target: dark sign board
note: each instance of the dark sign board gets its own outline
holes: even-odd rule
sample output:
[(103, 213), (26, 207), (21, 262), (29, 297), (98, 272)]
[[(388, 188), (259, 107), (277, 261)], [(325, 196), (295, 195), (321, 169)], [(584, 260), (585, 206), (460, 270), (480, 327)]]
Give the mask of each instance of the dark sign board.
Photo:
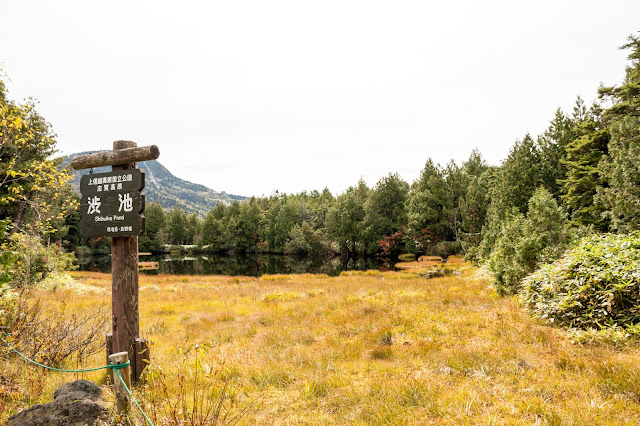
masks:
[(110, 237), (123, 236), (136, 236), (144, 233), (144, 217), (142, 213), (144, 209), (144, 196), (140, 194), (144, 186), (144, 174), (138, 169), (132, 169), (105, 173), (84, 175), (81, 179), (80, 186), (82, 197), (80, 207), (81, 218), (80, 223), (80, 232), (82, 236), (87, 237), (106, 236)]

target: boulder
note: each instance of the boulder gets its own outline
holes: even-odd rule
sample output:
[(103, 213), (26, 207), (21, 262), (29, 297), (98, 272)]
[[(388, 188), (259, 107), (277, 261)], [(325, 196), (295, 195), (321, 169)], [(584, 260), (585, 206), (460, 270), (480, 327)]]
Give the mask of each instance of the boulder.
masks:
[(36, 426), (76, 426), (93, 425), (108, 419), (108, 403), (102, 396), (102, 388), (86, 380), (78, 380), (73, 382), (65, 384), (55, 391), (53, 401), (43, 405), (35, 405), (10, 417), (7, 424), (11, 426), (21, 426), (25, 425)]

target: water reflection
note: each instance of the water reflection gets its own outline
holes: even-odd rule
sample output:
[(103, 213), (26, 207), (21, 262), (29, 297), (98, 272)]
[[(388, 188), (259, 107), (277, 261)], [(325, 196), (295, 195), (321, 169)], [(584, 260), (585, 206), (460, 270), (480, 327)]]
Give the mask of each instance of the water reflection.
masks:
[[(158, 262), (158, 269), (148, 270), (141, 270), (140, 273), (152, 275), (161, 274), (192, 275), (201, 275), (260, 276), (266, 274), (286, 274), (321, 273), (334, 276), (346, 270), (384, 269), (389, 266), (377, 259), (371, 258), (349, 259), (337, 257), (330, 259), (277, 255), (209, 255), (194, 254), (185, 256), (165, 255), (140, 256), (140, 262)], [(111, 259), (109, 255), (78, 258), (79, 270), (99, 271), (107, 273), (111, 272)]]

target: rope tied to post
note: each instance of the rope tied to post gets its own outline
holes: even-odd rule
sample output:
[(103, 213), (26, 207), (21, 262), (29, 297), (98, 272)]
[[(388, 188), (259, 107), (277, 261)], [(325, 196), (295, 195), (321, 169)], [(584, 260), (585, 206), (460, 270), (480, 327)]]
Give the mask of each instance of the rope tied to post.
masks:
[(23, 354), (6, 341), (3, 337), (9, 336), (8, 334), (4, 334), (2, 338), (0, 338), (10, 349), (21, 357), (28, 362), (43, 368), (54, 371), (72, 373), (83, 373), (105, 369), (112, 368), (116, 370), (125, 368), (130, 365), (130, 360), (122, 364), (113, 364), (106, 366), (102, 366), (93, 368), (85, 369), (61, 369), (48, 366), (41, 364), (36, 361), (29, 358)]
[(128, 388), (118, 370), (120, 370), (130, 366), (130, 362), (128, 359), (125, 363), (117, 364), (112, 363), (109, 365), (86, 369), (60, 369), (44, 365), (27, 357), (6, 341), (4, 337), (10, 336), (4, 332), (3, 335), (0, 339), (14, 352), (24, 359), (25, 361), (48, 370), (70, 373), (85, 373), (109, 368), (113, 369), (117, 376), (120, 380), (126, 391), (145, 419), (151, 426), (154, 426), (132, 394), (129, 388)]

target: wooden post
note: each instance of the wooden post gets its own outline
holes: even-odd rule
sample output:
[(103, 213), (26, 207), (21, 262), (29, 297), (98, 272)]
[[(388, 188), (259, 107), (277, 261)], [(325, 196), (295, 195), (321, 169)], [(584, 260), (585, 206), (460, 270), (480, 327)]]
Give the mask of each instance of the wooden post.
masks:
[[(100, 167), (111, 165), (114, 172), (83, 176), (80, 183), (83, 199), (80, 224), (81, 235), (86, 237), (97, 236), (112, 236), (112, 333), (106, 336), (106, 354), (109, 360), (112, 353), (127, 352), (131, 365), (126, 374), (134, 373), (126, 380), (138, 382), (143, 369), (149, 364), (149, 347), (145, 340), (139, 338), (138, 277), (138, 235), (144, 232), (144, 196), (140, 192), (144, 186), (144, 175), (140, 171), (126, 172), (136, 168), (137, 161), (157, 160), (160, 151), (156, 145), (137, 147), (136, 143), (128, 141), (114, 141), (113, 151), (79, 156), (72, 160), (71, 165), (76, 169)], [(138, 209), (133, 213), (134, 205)]]
[[(110, 357), (113, 353), (113, 337), (112, 333), (107, 333), (105, 337), (106, 362), (106, 365), (110, 365)], [(109, 378), (107, 378), (107, 381), (109, 381)]]
[[(127, 388), (131, 390), (131, 370), (130, 366), (128, 366), (118, 371), (123, 380), (121, 381), (118, 377), (118, 373), (114, 368), (113, 373), (113, 378), (116, 394), (116, 404), (118, 413), (124, 413), (128, 411), (129, 405), (129, 396), (123, 385), (123, 381)], [(129, 360), (128, 356), (128, 352), (124, 351), (122, 352), (112, 354), (109, 358), (111, 363), (116, 364), (124, 364)]]
[(134, 382), (141, 381), (142, 373), (145, 368), (150, 362), (149, 346), (147, 341), (142, 338), (137, 338), (135, 341), (135, 361), (132, 366), (133, 367), (132, 372)]
[[(112, 237), (112, 316), (113, 353), (127, 351), (131, 360), (135, 359), (135, 340), (139, 335), (138, 279), (138, 237), (134, 236)], [(136, 143), (128, 141), (114, 141), (113, 146), (113, 151), (136, 147)], [(136, 162), (113, 166), (114, 171), (133, 169), (136, 167)]]

